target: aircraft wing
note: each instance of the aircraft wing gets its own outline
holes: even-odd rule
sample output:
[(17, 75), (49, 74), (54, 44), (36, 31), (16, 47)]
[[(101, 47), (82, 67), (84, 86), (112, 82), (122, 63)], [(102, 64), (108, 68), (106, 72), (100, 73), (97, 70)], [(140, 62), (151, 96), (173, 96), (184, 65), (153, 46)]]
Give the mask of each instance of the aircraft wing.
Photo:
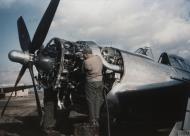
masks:
[(34, 86), (32, 85), (20, 85), (16, 87), (12, 86), (0, 86), (0, 93), (8, 93), (13, 91), (17, 91), (29, 88), (32, 88)]

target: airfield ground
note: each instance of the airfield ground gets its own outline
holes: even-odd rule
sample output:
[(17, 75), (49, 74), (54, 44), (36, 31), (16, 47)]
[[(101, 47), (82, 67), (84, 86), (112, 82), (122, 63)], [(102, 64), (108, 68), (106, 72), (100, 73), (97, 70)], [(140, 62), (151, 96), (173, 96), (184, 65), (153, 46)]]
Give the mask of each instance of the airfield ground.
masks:
[[(40, 121), (37, 115), (36, 108), (35, 98), (33, 94), (28, 95), (30, 96), (24, 97), (13, 97), (7, 109), (3, 118), (0, 118), (0, 136), (45, 136), (42, 131), (39, 124)], [(111, 136), (168, 136), (171, 129), (171, 128), (160, 130), (154, 131), (156, 130), (151, 130), (147, 128), (139, 127), (128, 127), (124, 125), (115, 125), (115, 126), (111, 128)], [(63, 114), (59, 112), (58, 119), (58, 129), (62, 134), (64, 136), (73, 136), (74, 124), (84, 121), (86, 117), (79, 114), (75, 112), (71, 112), (69, 118), (70, 119), (64, 119)], [(0, 113), (2, 109), (7, 99), (7, 98), (0, 100)], [(42, 100), (42, 93), (40, 96)]]

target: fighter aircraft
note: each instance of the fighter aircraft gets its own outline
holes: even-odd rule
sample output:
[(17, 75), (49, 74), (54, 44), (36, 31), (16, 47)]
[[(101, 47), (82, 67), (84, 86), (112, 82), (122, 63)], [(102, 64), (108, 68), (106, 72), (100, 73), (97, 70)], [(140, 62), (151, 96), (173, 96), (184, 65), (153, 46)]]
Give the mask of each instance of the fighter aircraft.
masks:
[(94, 54), (101, 57), (104, 67), (103, 73), (104, 87), (107, 93), (106, 98), (108, 102), (111, 117), (115, 120), (121, 121), (125, 120), (129, 123), (136, 122), (146, 122), (154, 124), (166, 122), (172, 123), (182, 119), (184, 114), (189, 88), (188, 84), (190, 80), (190, 65), (181, 57), (163, 52), (157, 62), (153, 60), (150, 49), (146, 48), (141, 48), (134, 53), (122, 50), (112, 47), (103, 47), (92, 41), (69, 41), (58, 38), (52, 38), (43, 49), (43, 46), (42, 46), (47, 34), (60, 0), (51, 0), (49, 5), (39, 24), (32, 40), (31, 40), (23, 18), (19, 17), (17, 22), (20, 44), (22, 51), (18, 51), (14, 50), (9, 53), (9, 59), (14, 62), (20, 63), (22, 67), (15, 84), (16, 87), (28, 67), (32, 78), (35, 93), (38, 112), (41, 117), (42, 113), (41, 108), (34, 78), (33, 66), (35, 66), (38, 72), (38, 76), (37, 79), (41, 86), (46, 87), (44, 88), (50, 87), (59, 92), (58, 94), (59, 100), (58, 104), (60, 108), (63, 108), (68, 110), (87, 111), (84, 89), (84, 79), (81, 70), (81, 66), (83, 62), (82, 51), (86, 48), (91, 48)]

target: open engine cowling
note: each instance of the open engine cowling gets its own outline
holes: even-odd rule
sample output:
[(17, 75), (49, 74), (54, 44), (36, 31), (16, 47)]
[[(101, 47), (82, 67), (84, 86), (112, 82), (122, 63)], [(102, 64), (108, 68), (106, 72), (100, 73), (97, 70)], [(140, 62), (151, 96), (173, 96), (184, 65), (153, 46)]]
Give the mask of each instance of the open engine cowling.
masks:
[[(83, 50), (89, 46), (92, 50), (93, 54), (101, 57), (104, 66), (103, 75), (104, 83), (107, 87), (107, 88), (111, 89), (113, 84), (117, 78), (119, 81), (122, 75), (122, 70), (123, 64), (122, 57), (120, 53), (117, 49), (109, 47), (105, 47), (103, 48), (98, 46), (95, 42), (89, 41), (83, 41), (71, 42), (56, 38), (53, 38), (46, 46), (46, 47), (39, 50), (36, 54), (35, 61), (35, 65), (39, 73), (38, 80), (44, 88), (51, 88), (54, 90), (59, 92), (59, 98), (65, 102), (70, 104), (64, 104), (67, 105), (71, 105), (71, 103), (83, 103), (81, 97), (84, 97), (84, 93), (85, 75), (82, 71), (83, 57)], [(85, 104), (80, 104), (83, 105)]]

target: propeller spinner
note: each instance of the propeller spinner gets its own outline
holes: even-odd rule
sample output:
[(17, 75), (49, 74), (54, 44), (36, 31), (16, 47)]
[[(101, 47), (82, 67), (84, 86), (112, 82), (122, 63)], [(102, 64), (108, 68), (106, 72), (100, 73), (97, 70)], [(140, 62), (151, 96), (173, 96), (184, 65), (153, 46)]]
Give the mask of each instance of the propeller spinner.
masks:
[[(35, 51), (39, 50), (43, 43), (46, 37), (52, 21), (53, 19), (60, 0), (51, 0), (51, 1), (42, 18), (36, 30), (32, 41), (31, 42), (30, 37), (27, 28), (23, 19), (22, 16), (18, 18), (17, 24), (18, 30), (19, 40), (22, 51), (19, 51), (13, 50), (9, 52), (8, 56), (11, 61), (16, 62), (22, 64), (22, 67), (17, 78), (14, 86), (16, 87), (19, 82), (24, 74), (27, 68), (29, 69), (33, 84), (35, 94), (36, 102), (38, 113), (40, 117), (42, 116), (42, 112), (39, 98), (36, 87), (34, 78), (34, 74), (33, 69), (34, 62), (33, 60)], [(14, 91), (12, 91), (12, 92), (2, 111), (1, 116), (2, 117), (11, 98)]]

